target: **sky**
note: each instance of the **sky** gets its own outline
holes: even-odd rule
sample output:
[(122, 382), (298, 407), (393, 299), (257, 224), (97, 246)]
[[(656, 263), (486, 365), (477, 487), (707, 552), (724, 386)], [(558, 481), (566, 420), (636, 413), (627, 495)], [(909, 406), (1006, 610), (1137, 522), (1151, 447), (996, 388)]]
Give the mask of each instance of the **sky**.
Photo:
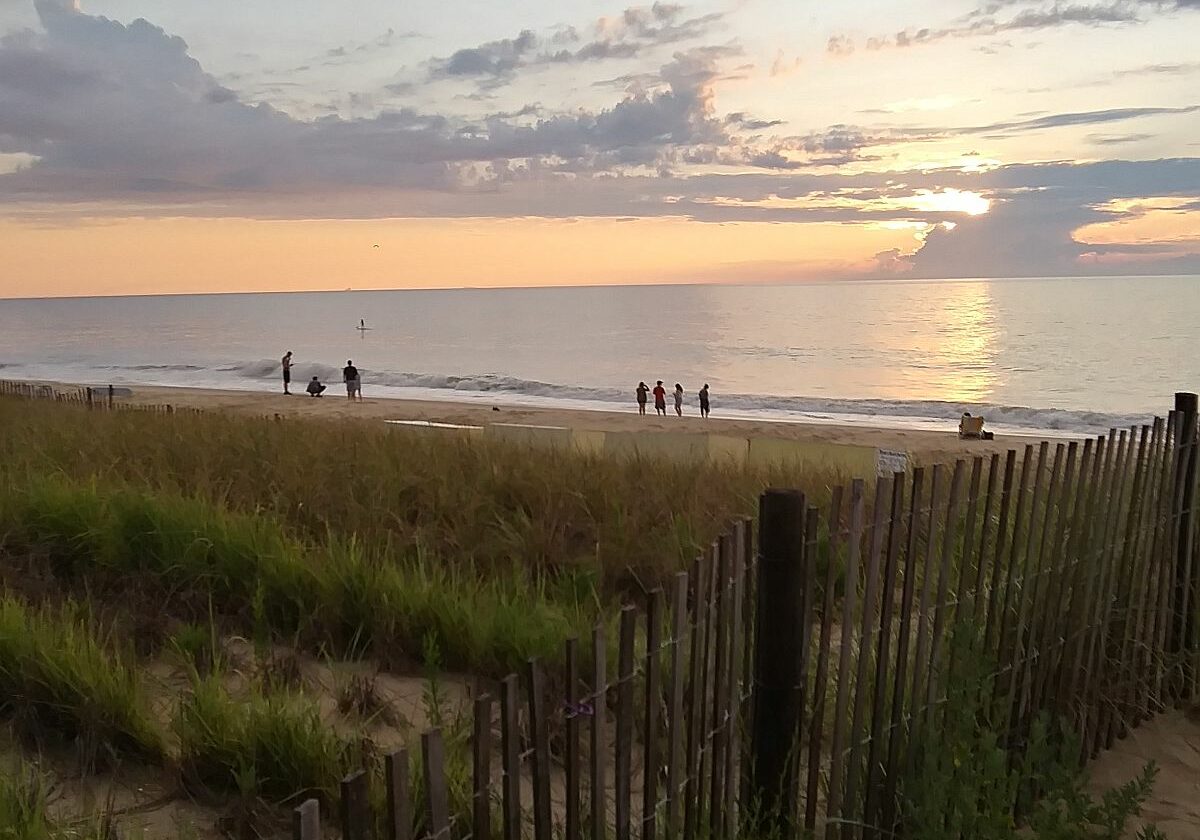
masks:
[(0, 0), (0, 297), (283, 290), (713, 282), (742, 283), (892, 277), (923, 278), (1200, 273), (1200, 0), (855, 0), (697, 0), (628, 6), (617, 0), (394, 0), (166, 3), (153, 0)]

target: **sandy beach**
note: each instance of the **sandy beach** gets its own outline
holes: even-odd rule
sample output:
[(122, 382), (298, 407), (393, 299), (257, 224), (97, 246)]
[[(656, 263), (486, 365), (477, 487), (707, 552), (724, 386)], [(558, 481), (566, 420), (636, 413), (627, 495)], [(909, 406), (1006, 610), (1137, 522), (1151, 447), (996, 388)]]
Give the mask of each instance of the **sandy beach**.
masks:
[(704, 420), (696, 416), (639, 416), (632, 405), (627, 413), (518, 406), (481, 404), (477, 402), (429, 401), (366, 397), (361, 403), (347, 401), (339, 385), (334, 384), (323, 398), (316, 399), (299, 392), (287, 397), (281, 393), (133, 385), (127, 385), (133, 395), (118, 398), (121, 402), (133, 404), (160, 404), (269, 416), (276, 415), (362, 421), (408, 420), (480, 426), (496, 423), (525, 424), (611, 432), (671, 432), (695, 434), (712, 433), (740, 437), (769, 438), (874, 447), (906, 452), (914, 463), (929, 464), (1023, 447), (1040, 439), (1028, 436), (999, 436), (993, 441), (962, 441), (957, 436), (955, 418), (947, 418), (945, 433), (893, 428), (714, 417)]

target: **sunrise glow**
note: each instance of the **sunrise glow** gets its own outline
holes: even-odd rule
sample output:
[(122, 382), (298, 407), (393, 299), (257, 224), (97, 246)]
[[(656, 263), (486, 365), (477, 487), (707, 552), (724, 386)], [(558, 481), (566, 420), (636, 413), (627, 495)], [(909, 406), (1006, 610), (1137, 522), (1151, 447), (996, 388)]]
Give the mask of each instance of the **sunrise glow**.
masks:
[[(443, 6), (408, 8), (367, 0), (353, 10), (300, 0), (285, 21), (262, 7), (240, 7), (232, 16), (199, 6), (132, 0), (20, 0), (0, 7), (0, 153), (0, 297), (269, 289), (696, 282), (774, 282), (878, 276), (943, 277), (969, 266), (971, 276), (1038, 276), (1052, 272), (1200, 272), (1200, 164), (1192, 139), (1200, 134), (1194, 49), (1199, 7), (1173, 0), (1105, 11), (1089, 0), (1067, 15), (1021, 0), (988, 11), (989, 28), (968, 26), (941, 8), (901, 2), (870, 16), (832, 5), (801, 14), (789, 0), (609, 6), (575, 0), (511, 10), (486, 5), (465, 15)], [(1102, 71), (1069, 58), (1110, 55)]]

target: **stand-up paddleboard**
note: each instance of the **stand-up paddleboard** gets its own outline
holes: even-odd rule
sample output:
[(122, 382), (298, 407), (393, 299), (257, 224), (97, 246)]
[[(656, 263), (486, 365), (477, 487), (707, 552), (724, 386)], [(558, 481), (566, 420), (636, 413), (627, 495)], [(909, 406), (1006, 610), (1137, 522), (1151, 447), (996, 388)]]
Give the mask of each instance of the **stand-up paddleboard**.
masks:
[(364, 331), (368, 331), (374, 329), (365, 325), (365, 320), (360, 320), (360, 325), (355, 328), (361, 332)]

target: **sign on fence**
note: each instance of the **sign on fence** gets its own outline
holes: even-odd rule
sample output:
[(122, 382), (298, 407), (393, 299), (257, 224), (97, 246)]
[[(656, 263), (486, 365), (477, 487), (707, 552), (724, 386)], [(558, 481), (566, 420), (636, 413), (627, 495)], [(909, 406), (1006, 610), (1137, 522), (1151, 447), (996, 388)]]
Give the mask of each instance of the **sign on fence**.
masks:
[(876, 471), (877, 476), (889, 476), (899, 472), (907, 472), (909, 465), (908, 452), (884, 449), (879, 449), (877, 452)]

